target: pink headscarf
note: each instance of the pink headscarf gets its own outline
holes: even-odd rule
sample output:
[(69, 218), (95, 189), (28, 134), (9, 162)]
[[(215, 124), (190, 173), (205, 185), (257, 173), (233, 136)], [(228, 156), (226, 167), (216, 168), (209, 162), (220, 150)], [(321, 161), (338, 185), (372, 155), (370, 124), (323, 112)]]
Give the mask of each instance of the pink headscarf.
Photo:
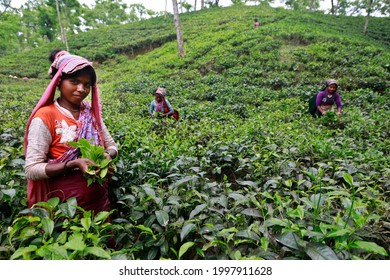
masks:
[[(82, 69), (87, 66), (93, 67), (91, 62), (84, 58), (79, 56), (73, 55), (65, 51), (61, 51), (56, 54), (53, 62), (50, 67), (48, 73), (50, 77), (57, 69), (57, 72), (56, 72), (41, 98), (33, 110), (27, 122), (26, 131), (24, 139), (24, 143), (25, 155), (27, 150), (28, 141), (27, 137), (30, 124), (36, 112), (41, 108), (50, 104), (54, 99), (56, 88), (60, 81), (63, 73), (70, 74)], [(92, 88), (91, 108), (98, 124), (101, 129), (102, 126), (101, 105), (98, 87), (96, 81)]]
[(159, 87), (157, 88), (155, 93), (161, 95), (163, 97), (165, 97), (166, 93), (166, 89), (161, 87)]

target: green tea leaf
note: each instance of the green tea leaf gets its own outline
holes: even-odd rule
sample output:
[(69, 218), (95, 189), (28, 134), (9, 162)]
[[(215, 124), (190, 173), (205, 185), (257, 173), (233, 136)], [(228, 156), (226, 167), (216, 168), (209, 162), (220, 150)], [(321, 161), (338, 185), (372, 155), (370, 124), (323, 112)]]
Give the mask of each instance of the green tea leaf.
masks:
[(344, 173), (343, 176), (344, 180), (348, 183), (349, 186), (353, 186), (353, 178), (350, 174), (346, 173)]
[(188, 234), (195, 229), (196, 229), (196, 225), (192, 223), (188, 223), (184, 225), (181, 231), (180, 236), (182, 242)]
[(109, 212), (107, 211), (102, 211), (96, 214), (96, 215), (93, 220), (95, 224), (96, 223), (97, 223), (101, 221), (106, 221), (111, 214), (112, 214), (113, 210)]
[(290, 248), (292, 248), (298, 250), (299, 248), (302, 244), (302, 240), (296, 233), (290, 232), (286, 232), (284, 233), (283, 233), (278, 236), (277, 237), (277, 241)]
[(67, 240), (67, 235), (66, 231), (64, 231), (60, 233), (56, 239), (56, 242), (60, 244), (64, 244)]
[(77, 202), (75, 198), (71, 198), (66, 202), (64, 203), (59, 205), (59, 207), (62, 213), (67, 217), (71, 218), (75, 215), (77, 207)]
[(28, 239), (32, 237), (36, 236), (40, 233), (39, 232), (34, 226), (29, 226), (24, 228), (23, 228), (20, 234), (20, 238), (23, 239)]
[(166, 227), (168, 224), (169, 220), (169, 216), (167, 212), (163, 210), (159, 210), (155, 212), (155, 213), (157, 220), (161, 226)]
[(101, 163), (99, 164), (101, 169), (102, 169), (106, 168), (110, 163), (112, 161), (105, 158), (99, 162)]
[(68, 260), (69, 258), (67, 250), (62, 246), (59, 246), (56, 242), (55, 244), (51, 244), (47, 246), (47, 248), (53, 255), (54, 253), (54, 257), (57, 261), (57, 259), (62, 260), (60, 259)]
[(290, 217), (294, 218), (298, 218), (302, 220), (304, 217), (304, 210), (302, 206), (301, 205), (299, 206), (295, 209), (287, 209), (287, 213)]
[(73, 234), (73, 235), (69, 237), (69, 241), (66, 243), (64, 245), (65, 248), (76, 251), (83, 251), (86, 247), (86, 245), (83, 239), (83, 238), (82, 234), (76, 233)]
[(197, 205), (194, 210), (192, 210), (189, 216), (189, 219), (191, 219), (200, 213), (205, 209), (207, 208), (207, 204), (199, 204), (201, 205)]
[(335, 237), (343, 236), (347, 235), (351, 233), (351, 230), (347, 229), (337, 229), (333, 230), (326, 235), (328, 238)]
[(88, 231), (91, 225), (91, 219), (89, 218), (84, 217), (80, 220), (81, 224), (86, 231)]
[(50, 217), (46, 217), (42, 219), (42, 227), (44, 230), (46, 235), (51, 236), (52, 232), (53, 234), (54, 226), (54, 221), (49, 218)]
[(51, 198), (47, 201), (48, 203), (51, 207), (51, 209), (53, 209), (60, 203), (60, 199), (58, 197), (55, 197)]
[(237, 228), (233, 227), (229, 227), (231, 228), (227, 228), (223, 229), (217, 233), (217, 236), (224, 236), (229, 235), (229, 234), (238, 232)]
[(169, 250), (169, 245), (167, 241), (166, 239), (160, 247), (160, 251), (162, 255), (164, 255), (168, 254)]
[(237, 183), (242, 186), (248, 186), (257, 187), (258, 184), (256, 182), (250, 181), (246, 181), (236, 180)]
[(14, 189), (2, 189), (1, 192), (8, 196), (12, 199), (15, 195), (16, 194), (16, 190)]
[(354, 241), (351, 245), (351, 247), (356, 248), (357, 248), (370, 252), (378, 254), (385, 256), (388, 256), (388, 254), (384, 248), (380, 246), (373, 242), (371, 242), (356, 240), (358, 241)]
[(89, 186), (94, 183), (95, 179), (94, 181), (94, 178), (90, 177), (88, 178), (87, 179), (87, 186)]
[(29, 245), (28, 247), (22, 247), (16, 250), (15, 253), (9, 258), (12, 260), (18, 259), (23, 256), (23, 259), (29, 259), (28, 255), (31, 253), (36, 251), (37, 250), (37, 246), (33, 245)]
[[(21, 211), (20, 210), (20, 214), (31, 214), (36, 216), (40, 218), (44, 218), (49, 216), (48, 211), (46, 209), (40, 208), (28, 208)], [(46, 201), (45, 203), (44, 201), (45, 205), (47, 205)]]
[(106, 168), (108, 167), (104, 168), (100, 170), (100, 174), (99, 175), (101, 179), (105, 178), (108, 172), (108, 168)]
[(247, 239), (251, 239), (256, 241), (260, 241), (260, 237), (254, 232), (250, 230), (244, 230), (240, 231), (236, 233), (236, 237), (246, 238)]
[(181, 258), (188, 250), (189, 249), (196, 244), (194, 243), (196, 242), (187, 242), (185, 243), (181, 246), (179, 250), (178, 259), (182, 259)]
[(146, 258), (148, 260), (152, 260), (156, 257), (158, 252), (158, 248), (156, 247), (151, 247), (148, 251)]
[(259, 217), (257, 218), (263, 217), (262, 213), (257, 209), (253, 208), (246, 208), (248, 209), (244, 209), (241, 213), (245, 215), (255, 217)]
[(96, 256), (102, 259), (111, 259), (111, 256), (108, 252), (103, 249), (99, 247), (88, 247), (85, 249), (85, 253), (87, 254), (91, 254)]
[(307, 243), (306, 247), (305, 248), (305, 252), (309, 255), (312, 260), (338, 260), (338, 257), (330, 247), (324, 244), (314, 243)]
[(142, 230), (142, 231), (146, 233), (154, 236), (154, 234), (151, 228), (143, 226), (144, 225), (139, 225), (135, 227), (138, 228)]

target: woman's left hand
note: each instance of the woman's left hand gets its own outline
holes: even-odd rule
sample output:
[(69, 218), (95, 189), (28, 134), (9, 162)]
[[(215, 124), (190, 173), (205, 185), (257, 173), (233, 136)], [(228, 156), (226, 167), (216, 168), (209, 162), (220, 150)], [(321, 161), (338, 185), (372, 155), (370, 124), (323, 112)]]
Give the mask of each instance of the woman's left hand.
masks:
[[(113, 175), (115, 171), (115, 168), (110, 164), (108, 167), (108, 178), (111, 178)], [(111, 155), (107, 152), (105, 152), (104, 155), (106, 159), (111, 160), (112, 160)]]

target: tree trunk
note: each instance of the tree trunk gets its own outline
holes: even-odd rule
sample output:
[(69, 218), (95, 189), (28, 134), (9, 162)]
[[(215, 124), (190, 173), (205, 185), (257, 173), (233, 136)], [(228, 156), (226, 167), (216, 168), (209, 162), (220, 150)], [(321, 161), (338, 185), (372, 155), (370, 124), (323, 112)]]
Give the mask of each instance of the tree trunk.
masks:
[(68, 46), (68, 44), (65, 31), (64, 30), (62, 24), (61, 15), (59, 5), (59, 0), (56, 0), (56, 6), (57, 14), (59, 22), (61, 37), (62, 42), (66, 45), (66, 50), (69, 51)]
[(65, 10), (65, 14), (66, 22), (64, 30), (65, 31), (64, 33), (66, 37), (67, 32), (69, 29), (70, 24), (69, 17), (70, 13), (68, 5), (67, 6), (65, 2), (66, 7)]
[(335, 13), (335, 11), (334, 0), (331, 0), (331, 14), (334, 15)]
[(201, 9), (204, 9), (204, 0), (201, 0)]
[(184, 43), (183, 38), (179, 15), (178, 8), (177, 0), (172, 0), (174, 15), (174, 21), (176, 29), (177, 38), (178, 50), (178, 56), (180, 57), (184, 57), (185, 55)]
[(167, 12), (167, 1), (169, 0), (165, 0), (165, 12), (164, 17), (166, 20)]
[(367, 9), (367, 14), (365, 20), (364, 28), (363, 29), (363, 33), (366, 34), (367, 32), (367, 30), (369, 22), (370, 16), (372, 9), (372, 4), (373, 0), (368, 0), (367, 6), (368, 4), (366, 11)]
[(368, 25), (369, 21), (369, 14), (367, 14), (365, 20), (364, 28), (363, 29), (363, 33), (366, 34), (367, 32)]
[(194, 11), (196, 11), (197, 1), (198, 0), (195, 0), (194, 5)]

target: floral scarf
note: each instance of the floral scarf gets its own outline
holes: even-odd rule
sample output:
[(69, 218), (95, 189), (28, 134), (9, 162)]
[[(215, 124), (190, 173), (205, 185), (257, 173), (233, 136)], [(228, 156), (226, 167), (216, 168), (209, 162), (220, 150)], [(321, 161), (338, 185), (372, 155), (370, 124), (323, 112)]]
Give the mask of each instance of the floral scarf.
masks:
[[(101, 132), (101, 128), (99, 127), (97, 122), (91, 111), (91, 108), (87, 102), (83, 102), (81, 105), (79, 118), (78, 125), (77, 134), (74, 140), (75, 142), (79, 139), (86, 139), (92, 144), (99, 145), (103, 145), (103, 138)], [(52, 163), (64, 162), (76, 159), (79, 155), (79, 149), (69, 146), (68, 150), (60, 157), (56, 159), (51, 159), (47, 162)]]

